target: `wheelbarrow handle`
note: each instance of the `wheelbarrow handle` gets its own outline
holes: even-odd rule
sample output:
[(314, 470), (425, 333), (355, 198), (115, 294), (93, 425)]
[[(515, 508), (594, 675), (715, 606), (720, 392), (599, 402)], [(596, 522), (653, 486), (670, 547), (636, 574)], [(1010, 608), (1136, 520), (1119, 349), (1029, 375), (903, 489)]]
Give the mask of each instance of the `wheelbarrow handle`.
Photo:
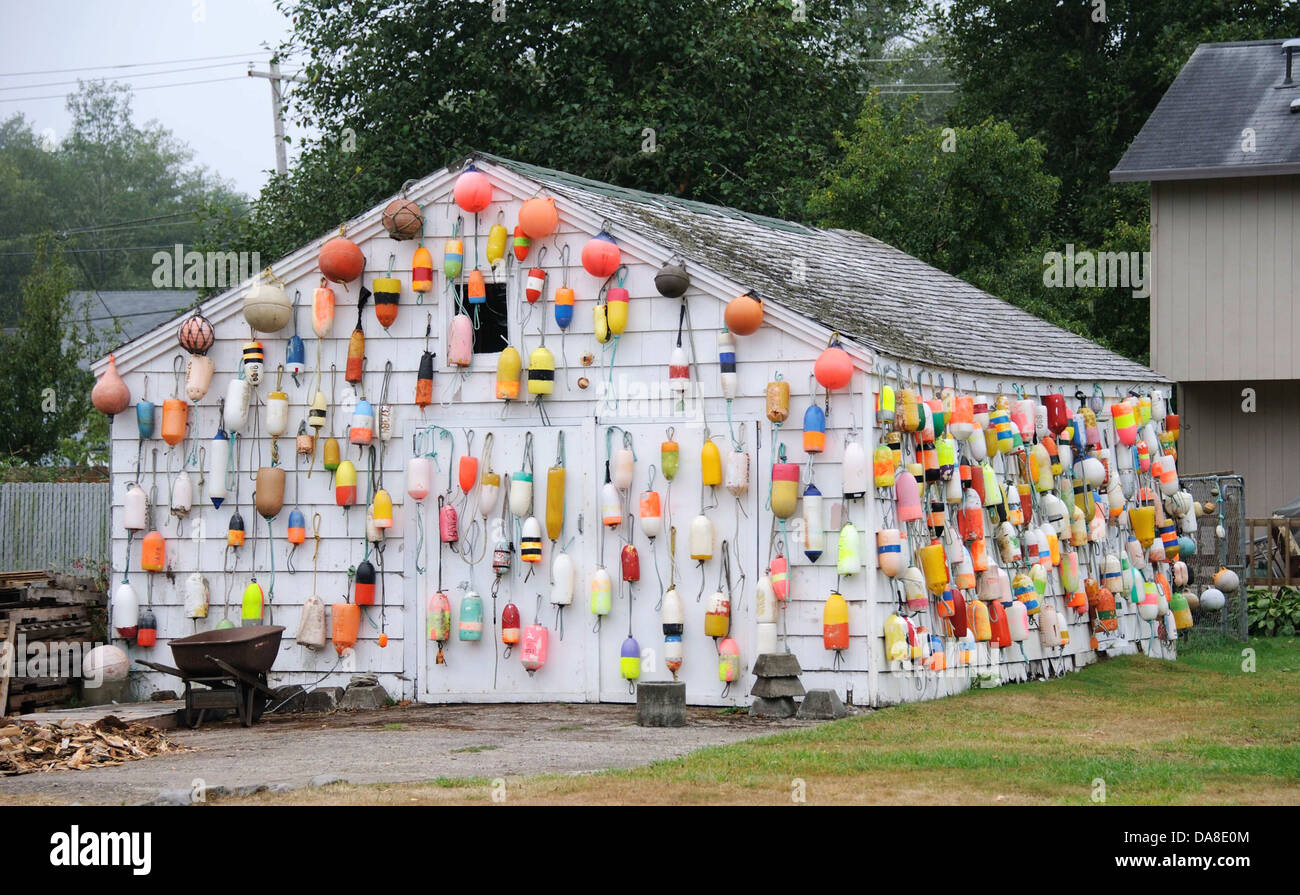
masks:
[(178, 677), (185, 681), (186, 676), (183, 672), (176, 668), (158, 663), (139, 659), (135, 659), (137, 663), (167, 674)]
[(237, 680), (253, 686), (268, 696), (272, 696), (273, 692), (254, 675), (249, 674), (236, 668), (223, 660), (211, 655), (204, 655), (207, 659)]

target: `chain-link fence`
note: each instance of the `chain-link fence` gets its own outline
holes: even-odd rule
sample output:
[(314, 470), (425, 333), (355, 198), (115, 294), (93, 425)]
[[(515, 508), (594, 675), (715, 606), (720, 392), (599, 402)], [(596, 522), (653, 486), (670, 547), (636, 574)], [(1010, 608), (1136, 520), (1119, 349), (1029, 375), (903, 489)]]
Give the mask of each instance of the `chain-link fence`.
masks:
[(1250, 555), (1245, 518), (1245, 479), (1239, 475), (1196, 475), (1179, 477), (1182, 486), (1189, 491), (1202, 512), (1198, 520), (1198, 529), (1194, 536), (1196, 551), (1192, 556), (1182, 557), (1188, 566), (1189, 580), (1197, 592), (1211, 585), (1215, 572), (1225, 567), (1237, 573), (1240, 583), (1236, 593), (1226, 593), (1226, 605), (1221, 611), (1213, 612), (1198, 609), (1194, 614), (1195, 626), (1182, 636), (1210, 633), (1229, 636), (1244, 641), (1247, 637), (1247, 590), (1245, 583)]

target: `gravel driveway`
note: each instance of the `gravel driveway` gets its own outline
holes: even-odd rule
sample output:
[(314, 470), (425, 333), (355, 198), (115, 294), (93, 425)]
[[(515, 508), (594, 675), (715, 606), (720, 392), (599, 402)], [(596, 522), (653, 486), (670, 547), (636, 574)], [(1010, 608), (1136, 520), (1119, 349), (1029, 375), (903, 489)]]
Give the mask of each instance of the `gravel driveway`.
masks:
[(673, 758), (704, 746), (730, 743), (814, 722), (762, 720), (709, 708), (688, 708), (688, 727), (672, 729), (636, 727), (634, 706), (607, 704), (508, 704), (504, 705), (400, 706), (372, 712), (337, 712), (325, 715), (269, 716), (249, 730), (232, 721), (206, 725), (200, 730), (173, 729), (168, 735), (192, 751), (131, 762), (121, 766), (0, 778), (0, 804), (44, 803), (131, 804), (153, 800), (162, 790), (191, 790), (195, 785), (237, 787), (278, 784), (300, 787), (323, 775), (355, 783), (417, 782), (443, 778), (489, 778), (550, 773), (569, 774), (630, 767)]

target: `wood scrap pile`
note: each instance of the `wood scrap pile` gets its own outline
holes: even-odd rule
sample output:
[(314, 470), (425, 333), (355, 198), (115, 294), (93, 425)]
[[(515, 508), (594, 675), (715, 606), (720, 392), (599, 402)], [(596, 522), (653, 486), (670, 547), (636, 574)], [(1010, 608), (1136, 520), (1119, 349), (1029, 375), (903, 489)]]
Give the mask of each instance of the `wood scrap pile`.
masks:
[(111, 715), (92, 724), (65, 722), (38, 723), (25, 721), (0, 722), (0, 758), (0, 777), (60, 770), (82, 770), (94, 767), (113, 766), (151, 756), (182, 751), (184, 747), (167, 739), (159, 730), (141, 723), (128, 724)]

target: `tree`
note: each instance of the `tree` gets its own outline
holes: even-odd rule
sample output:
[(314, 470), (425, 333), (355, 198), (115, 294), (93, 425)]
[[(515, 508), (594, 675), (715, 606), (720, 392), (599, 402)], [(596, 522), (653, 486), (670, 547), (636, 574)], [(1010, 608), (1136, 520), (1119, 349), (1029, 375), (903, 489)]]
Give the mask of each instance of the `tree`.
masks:
[(1044, 172), (1044, 147), (1035, 140), (1021, 140), (1009, 125), (991, 118), (969, 127), (950, 128), (929, 124), (919, 117), (914, 99), (893, 110), (887, 109), (878, 95), (869, 97), (851, 135), (839, 138), (844, 158), (827, 176), (824, 186), (811, 196), (809, 210), (823, 225), (855, 229), (878, 238), (952, 274), (977, 283), (989, 281), (1010, 259), (1036, 255), (1041, 236), (1050, 226), (1060, 181)]
[(1008, 121), (1021, 135), (1036, 138), (1047, 147), (1047, 170), (1062, 181), (1059, 213), (1063, 232), (1080, 240), (1098, 239), (1122, 220), (1133, 224), (1147, 219), (1145, 185), (1110, 185), (1108, 176), (1199, 42), (1289, 37), (1300, 32), (1300, 4), (1275, 0), (1110, 0), (953, 0), (937, 11), (935, 22), (946, 43), (948, 62), (962, 82), (954, 119), (967, 123), (992, 115)]
[(295, 28), (283, 52), (309, 60), (289, 102), (293, 115), (320, 128), (321, 137), (304, 149), (292, 173), (264, 190), (239, 241), (276, 258), (442, 165), (478, 149), (609, 182), (798, 219), (817, 172), (835, 157), (834, 131), (852, 124), (866, 77), (862, 62), (908, 28), (918, 0), (780, 4), (755, 0), (555, 0), (525, 4), (463, 3), (440, 0), (371, 0), (341, 5), (329, 0), (282, 0)]
[(22, 310), (17, 327), (12, 332), (0, 332), (0, 406), (7, 409), (0, 421), (0, 463), (86, 463), (89, 458), (102, 458), (107, 440), (107, 426), (103, 416), (93, 411), (89, 396), (95, 379), (80, 363), (91, 358), (95, 347), (85, 328), (73, 319), (68, 294), (76, 279), (48, 233), (36, 241), (36, 255), (32, 272), (21, 282)]
[[(1300, 34), (1300, 3), (1271, 0), (1105, 0), (955, 0), (935, 7), (932, 19), (949, 65), (960, 83), (957, 102), (949, 113), (954, 124), (970, 124), (994, 116), (1045, 147), (1045, 170), (1062, 183), (1049, 233), (1045, 233), (1041, 251), (1062, 251), (1070, 244), (1078, 251), (1141, 253), (1150, 248), (1147, 184), (1111, 184), (1109, 174), (1199, 43), (1267, 38)], [(1002, 267), (977, 280), (982, 287), (1145, 363), (1149, 353), (1149, 304), (1131, 289), (1043, 288), (1043, 257), (1008, 257)]]
[(152, 249), (142, 247), (194, 242), (207, 234), (202, 222), (227, 209), (238, 211), (245, 201), (228, 184), (193, 163), (191, 151), (155, 122), (141, 127), (134, 124), (129, 87), (88, 81), (67, 99), (73, 122), (66, 138), (56, 145), (48, 145), (38, 137), (20, 114), (0, 123), (0, 321), (15, 321), (20, 301), (18, 282), (35, 267), (35, 241), (50, 230), (65, 240), (76, 288), (150, 288)]

